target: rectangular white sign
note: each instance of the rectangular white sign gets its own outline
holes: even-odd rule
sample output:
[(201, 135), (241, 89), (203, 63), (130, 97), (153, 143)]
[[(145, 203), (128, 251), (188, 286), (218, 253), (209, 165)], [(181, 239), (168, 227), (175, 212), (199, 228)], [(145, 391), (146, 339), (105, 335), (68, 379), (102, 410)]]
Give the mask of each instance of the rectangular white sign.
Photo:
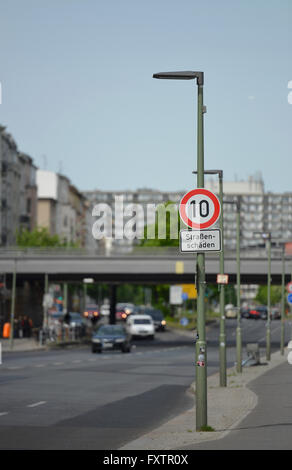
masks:
[(175, 305), (180, 305), (183, 303), (182, 298), (182, 286), (176, 285), (172, 285), (174, 286), (170, 286), (170, 304)]
[(209, 230), (180, 230), (180, 252), (206, 252), (221, 251), (221, 233), (220, 229), (213, 229)]

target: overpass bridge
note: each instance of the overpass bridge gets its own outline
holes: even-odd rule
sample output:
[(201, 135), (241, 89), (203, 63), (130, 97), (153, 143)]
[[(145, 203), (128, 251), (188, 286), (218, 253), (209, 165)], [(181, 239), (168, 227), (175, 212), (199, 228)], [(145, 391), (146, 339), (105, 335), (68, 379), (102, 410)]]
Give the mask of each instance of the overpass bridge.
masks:
[[(89, 252), (84, 250), (67, 249), (57, 250), (51, 250), (46, 249), (0, 250), (0, 273), (6, 273), (8, 284), (15, 268), (18, 282), (24, 280), (43, 280), (46, 272), (51, 282), (81, 282), (84, 278), (89, 277), (100, 283), (115, 284), (126, 283), (153, 284), (158, 283), (171, 284), (194, 283), (196, 267), (196, 254), (180, 254), (177, 248), (171, 249), (149, 248), (137, 249), (130, 253), (113, 253), (107, 257), (105, 254)], [(241, 253), (241, 284), (266, 284), (268, 265), (265, 250), (255, 250)], [(216, 277), (219, 270), (219, 254), (206, 254), (206, 282), (211, 283), (216, 282)], [(282, 266), (281, 256), (279, 251), (272, 254), (271, 268), (272, 272), (272, 284), (281, 284)], [(230, 275), (229, 279), (231, 283), (236, 283), (236, 257), (235, 252), (227, 252), (225, 258), (225, 273)], [(286, 282), (290, 281), (292, 261), (286, 263)]]

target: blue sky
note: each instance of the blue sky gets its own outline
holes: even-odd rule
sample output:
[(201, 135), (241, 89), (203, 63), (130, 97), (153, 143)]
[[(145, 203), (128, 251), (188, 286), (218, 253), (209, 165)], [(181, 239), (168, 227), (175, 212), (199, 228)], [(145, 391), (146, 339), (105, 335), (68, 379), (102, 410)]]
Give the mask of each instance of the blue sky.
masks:
[(223, 169), (225, 180), (244, 179), (258, 171), (262, 172), (266, 189), (279, 192), (292, 191), (292, 105), (288, 103), (288, 82), (292, 79), (291, 0), (179, 0), (0, 0), (0, 79), (2, 86), (2, 103), (0, 107), (0, 121), (14, 137), (20, 150), (29, 153), (39, 167), (54, 171), (61, 170), (82, 190), (99, 188), (113, 190), (151, 187), (163, 190), (190, 189), (196, 185), (191, 173), (196, 167), (196, 82), (163, 81), (151, 79), (154, 72), (174, 70), (202, 70), (205, 74), (205, 169)]

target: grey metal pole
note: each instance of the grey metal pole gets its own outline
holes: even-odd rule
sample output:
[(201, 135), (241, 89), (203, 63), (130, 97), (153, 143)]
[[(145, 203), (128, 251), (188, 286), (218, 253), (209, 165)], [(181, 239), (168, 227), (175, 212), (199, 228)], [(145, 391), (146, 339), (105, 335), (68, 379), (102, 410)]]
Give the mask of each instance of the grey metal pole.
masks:
[(241, 303), (240, 298), (240, 283), (241, 285), (240, 278), (240, 212), (241, 206), (240, 208), (241, 202), (239, 197), (236, 204), (236, 227), (237, 225), (236, 234), (236, 247), (237, 269), (237, 319), (236, 340), (237, 362), (237, 372), (240, 373), (242, 372), (242, 348), (241, 327), (241, 316), (240, 307)]
[(268, 256), (268, 275), (267, 296), (267, 320), (266, 341), (266, 358), (269, 362), (271, 355), (271, 329), (270, 325), (271, 319), (270, 320), (271, 308), (271, 234), (269, 234), (269, 236), (267, 240)]
[[(43, 317), (43, 325), (45, 329), (48, 327), (48, 317), (47, 306), (44, 306)], [(48, 294), (48, 275), (49, 274), (45, 273), (44, 290), (44, 294)]]
[[(220, 374), (220, 387), (227, 387), (226, 360), (226, 343), (225, 320), (225, 285), (220, 283), (220, 324), (219, 347), (219, 352)], [(224, 230), (223, 207), (223, 171), (219, 171), (219, 196), (221, 207), (220, 223), (222, 246), (222, 250), (220, 253), (220, 274), (224, 274)]]
[[(197, 322), (198, 340), (196, 343), (196, 424), (196, 430), (200, 431), (203, 427), (207, 426), (207, 356), (206, 343), (205, 320), (205, 253), (197, 253), (197, 288), (198, 292), (197, 303)], [(203, 104), (203, 80), (198, 80), (197, 127), (197, 185), (200, 189), (204, 187), (204, 136), (203, 115), (204, 111)]]
[(282, 247), (282, 274), (281, 295), (281, 330), (280, 347), (281, 355), (284, 355), (284, 350), (285, 330), (285, 244), (283, 244)]
[(11, 351), (13, 349), (14, 331), (14, 324), (15, 308), (15, 304), (16, 284), (16, 258), (14, 261), (14, 268), (12, 280), (12, 287), (11, 302), (11, 306), (10, 325), (10, 347)]
[(66, 283), (64, 283), (64, 287), (63, 300), (63, 310), (65, 314), (67, 313), (68, 309), (68, 284)]

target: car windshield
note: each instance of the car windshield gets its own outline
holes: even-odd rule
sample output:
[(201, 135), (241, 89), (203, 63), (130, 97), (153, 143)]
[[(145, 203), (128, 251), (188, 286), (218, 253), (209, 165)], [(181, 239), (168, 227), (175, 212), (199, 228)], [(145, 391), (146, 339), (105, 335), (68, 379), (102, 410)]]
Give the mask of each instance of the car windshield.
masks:
[(151, 324), (151, 321), (148, 319), (134, 319), (134, 324)]
[(119, 326), (109, 325), (104, 325), (106, 326), (101, 326), (97, 331), (98, 334), (101, 335), (122, 335), (124, 334), (124, 330), (123, 327)]
[(147, 311), (146, 309), (145, 313), (149, 315), (155, 320), (161, 320), (163, 319), (163, 315), (161, 311), (159, 310), (149, 310)]

